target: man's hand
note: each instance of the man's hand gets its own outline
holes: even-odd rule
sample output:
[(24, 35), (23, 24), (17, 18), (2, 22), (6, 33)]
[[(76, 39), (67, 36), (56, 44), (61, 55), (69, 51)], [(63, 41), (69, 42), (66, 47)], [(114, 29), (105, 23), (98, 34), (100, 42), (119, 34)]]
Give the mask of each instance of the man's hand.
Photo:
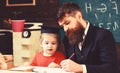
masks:
[(76, 63), (76, 62), (73, 61), (69, 59), (65, 59), (67, 60), (63, 60), (60, 64), (62, 68), (63, 69), (67, 71), (73, 72), (77, 72), (82, 73), (83, 71), (83, 69), (81, 65)]

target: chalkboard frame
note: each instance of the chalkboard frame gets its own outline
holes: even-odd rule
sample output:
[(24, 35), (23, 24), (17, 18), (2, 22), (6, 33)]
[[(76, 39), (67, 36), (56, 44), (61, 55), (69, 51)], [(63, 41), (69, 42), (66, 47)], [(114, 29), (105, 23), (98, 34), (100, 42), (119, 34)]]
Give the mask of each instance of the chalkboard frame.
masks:
[(6, 6), (35, 6), (36, 4), (36, 0), (23, 0), (25, 1), (17, 0), (18, 1), (12, 0), (6, 0)]

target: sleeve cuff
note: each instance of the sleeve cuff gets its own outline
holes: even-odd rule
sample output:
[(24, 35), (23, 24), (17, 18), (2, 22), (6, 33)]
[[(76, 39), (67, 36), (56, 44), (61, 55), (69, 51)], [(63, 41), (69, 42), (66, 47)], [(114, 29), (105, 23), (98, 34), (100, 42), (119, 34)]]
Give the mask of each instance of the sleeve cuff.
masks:
[(87, 73), (87, 70), (85, 65), (84, 64), (82, 65), (83, 69), (83, 73)]

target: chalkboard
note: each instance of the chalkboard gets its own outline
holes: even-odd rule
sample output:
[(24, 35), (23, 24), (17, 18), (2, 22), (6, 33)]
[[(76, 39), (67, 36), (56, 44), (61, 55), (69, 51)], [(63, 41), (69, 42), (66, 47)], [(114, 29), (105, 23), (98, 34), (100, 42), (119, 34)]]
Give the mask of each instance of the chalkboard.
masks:
[(82, 9), (84, 18), (86, 19), (96, 26), (110, 30), (113, 34), (116, 42), (120, 42), (120, 0), (60, 0), (61, 5), (63, 2), (71, 2), (69, 1), (77, 3), (81, 8)]

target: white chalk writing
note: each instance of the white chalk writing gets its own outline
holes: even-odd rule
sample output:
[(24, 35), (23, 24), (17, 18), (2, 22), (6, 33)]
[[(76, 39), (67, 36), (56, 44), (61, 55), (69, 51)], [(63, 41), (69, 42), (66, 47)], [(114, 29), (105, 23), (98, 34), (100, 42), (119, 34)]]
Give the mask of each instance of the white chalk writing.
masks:
[(115, 31), (119, 29), (120, 29), (120, 25), (119, 27), (120, 22), (118, 18), (119, 13), (117, 0), (108, 0), (108, 2), (103, 1), (101, 2), (96, 2), (96, 5), (93, 1), (91, 2), (85, 2), (85, 10), (86, 14), (90, 14), (91, 13), (92, 15), (92, 12), (94, 17), (98, 23), (98, 26), (102, 28), (105, 28), (110, 30)]

